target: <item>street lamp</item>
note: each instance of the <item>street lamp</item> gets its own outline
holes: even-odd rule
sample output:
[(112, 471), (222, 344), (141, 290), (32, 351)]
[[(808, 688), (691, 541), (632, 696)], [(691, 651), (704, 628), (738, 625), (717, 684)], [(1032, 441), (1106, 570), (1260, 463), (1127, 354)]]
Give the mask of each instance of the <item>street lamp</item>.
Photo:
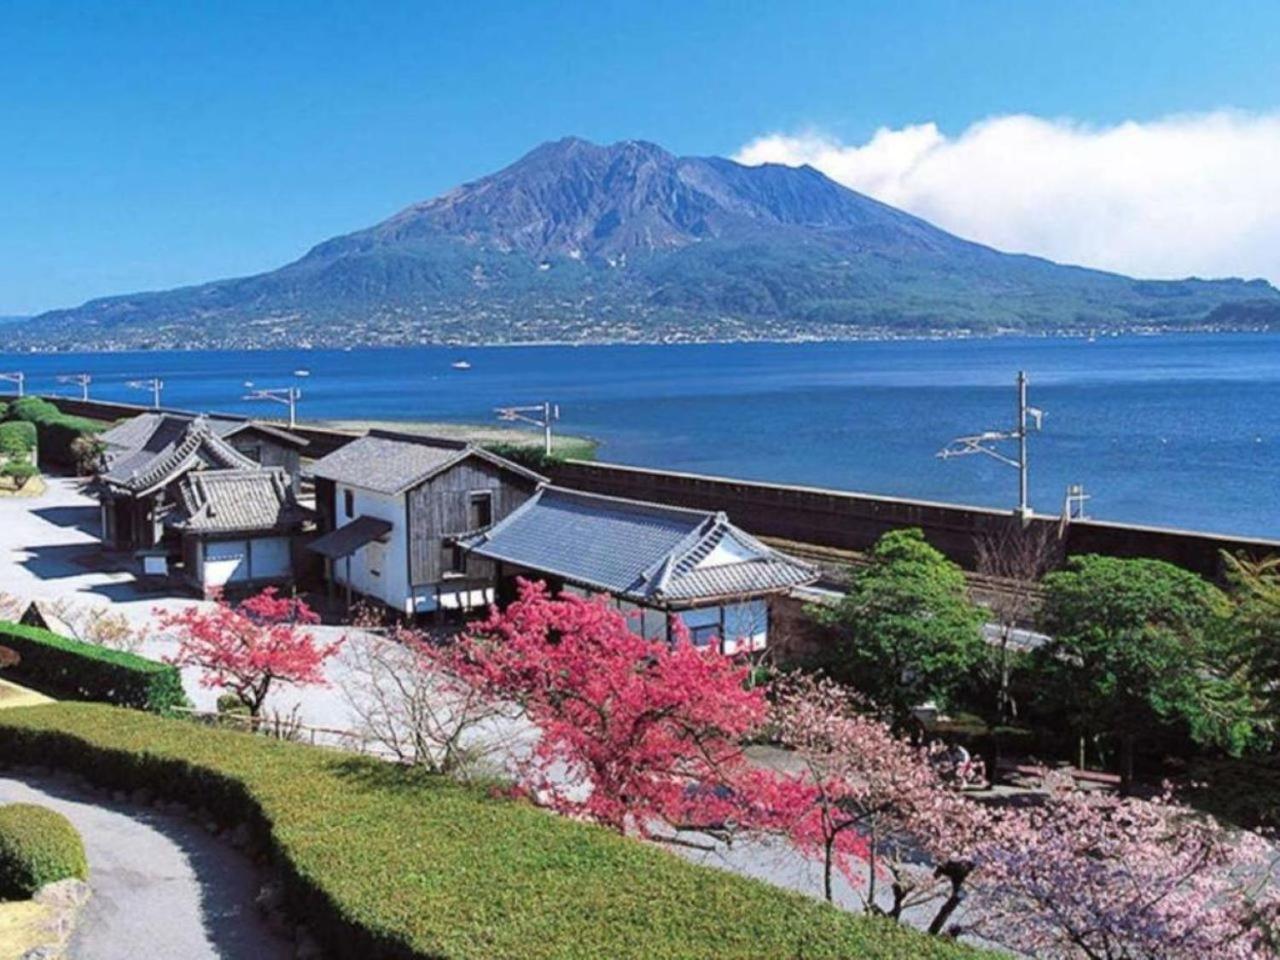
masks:
[[(290, 428), (296, 427), (296, 409), (297, 401), (303, 396), (300, 386), (295, 385), (284, 388), (255, 388), (253, 381), (246, 381), (243, 385), (251, 391), (242, 398), (246, 400), (260, 400), (276, 402), (287, 406), (289, 411), (288, 424)], [(303, 378), (310, 376), (310, 371), (300, 369), (293, 372), (294, 378)]]
[(25, 376), (23, 372), (18, 371), (16, 372), (0, 372), (0, 380), (11, 382), (17, 384), (17, 396), (20, 398), (24, 396), (24, 388)]
[[(495, 408), (498, 419), (509, 422), (525, 422), (542, 428), (544, 432), (544, 449), (547, 456), (552, 454), (552, 424), (560, 419), (559, 405), (545, 402), (537, 405)], [(540, 414), (541, 416), (532, 416), (528, 414)]]
[(81, 399), (84, 401), (89, 401), (89, 385), (92, 380), (91, 374), (86, 373), (79, 374), (63, 375), (56, 378), (58, 383), (73, 383), (80, 386), (82, 395)]
[[(942, 459), (975, 454), (984, 454), (1019, 470), (1019, 495), (1018, 514), (1025, 523), (1031, 515), (1028, 490), (1029, 472), (1028, 447), (1028, 435), (1031, 430), (1040, 431), (1045, 412), (1027, 404), (1027, 389), (1028, 379), (1025, 372), (1019, 371), (1016, 382), (1018, 394), (1017, 413), (1014, 429), (1005, 431), (991, 431), (955, 438), (935, 455)], [(992, 444), (1015, 439), (1018, 443), (1018, 455), (1014, 458), (996, 449)]]
[(159, 378), (153, 377), (140, 380), (132, 380), (127, 382), (127, 386), (136, 389), (151, 391), (153, 396), (153, 409), (160, 409), (160, 395), (165, 383)]

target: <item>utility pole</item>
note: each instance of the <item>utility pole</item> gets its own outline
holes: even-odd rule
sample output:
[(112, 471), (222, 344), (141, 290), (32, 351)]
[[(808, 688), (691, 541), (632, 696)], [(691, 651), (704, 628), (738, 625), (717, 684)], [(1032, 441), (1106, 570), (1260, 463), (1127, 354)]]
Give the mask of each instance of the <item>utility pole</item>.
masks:
[(1073, 484), (1068, 486), (1064, 500), (1063, 513), (1063, 522), (1087, 519), (1085, 504), (1087, 500), (1091, 499), (1091, 495), (1086, 493), (1083, 484)]
[[(296, 426), (296, 409), (298, 400), (302, 397), (301, 386), (295, 385), (284, 388), (256, 388), (252, 381), (245, 381), (244, 386), (250, 389), (250, 393), (245, 395), (242, 399), (247, 400), (262, 400), (280, 403), (288, 407), (288, 425), (291, 429)], [(294, 370), (294, 378), (301, 378), (310, 376), (309, 370)]]
[(82, 401), (89, 401), (89, 386), (92, 380), (91, 374), (86, 373), (57, 376), (57, 382), (62, 383), (72, 383), (77, 384), (81, 387)]
[[(560, 410), (559, 405), (545, 402), (537, 405), (495, 408), (495, 412), (500, 420), (510, 422), (525, 422), (542, 428), (544, 432), (544, 452), (548, 457), (552, 454), (552, 424), (560, 419)], [(529, 414), (541, 414), (533, 417)]]
[(155, 377), (142, 380), (136, 380), (128, 381), (127, 386), (135, 389), (150, 390), (153, 396), (153, 409), (160, 409), (160, 397), (164, 384), (162, 380)]
[(266, 388), (262, 389), (254, 388), (252, 381), (246, 381), (244, 385), (252, 391), (241, 399), (248, 400), (261, 400), (277, 402), (288, 407), (288, 425), (291, 429), (296, 426), (296, 408), (297, 402), (301, 397), (301, 389), (296, 387), (278, 388)]
[(0, 380), (11, 382), (16, 384), (17, 388), (17, 396), (20, 398), (24, 396), (24, 384), (25, 378), (24, 373), (20, 371), (14, 372), (4, 372), (0, 373)]
[[(1030, 518), (1028, 437), (1031, 430), (1040, 431), (1045, 414), (1042, 410), (1028, 405), (1027, 400), (1028, 379), (1024, 371), (1019, 371), (1016, 382), (1017, 388), (1017, 405), (1015, 425), (1011, 431), (986, 431), (982, 433), (955, 438), (935, 455), (942, 459), (975, 454), (984, 454), (1019, 470), (1019, 491), (1017, 513), (1024, 523)], [(1016, 440), (1018, 444), (1018, 457), (1011, 457), (998, 450), (994, 445), (1007, 440)]]

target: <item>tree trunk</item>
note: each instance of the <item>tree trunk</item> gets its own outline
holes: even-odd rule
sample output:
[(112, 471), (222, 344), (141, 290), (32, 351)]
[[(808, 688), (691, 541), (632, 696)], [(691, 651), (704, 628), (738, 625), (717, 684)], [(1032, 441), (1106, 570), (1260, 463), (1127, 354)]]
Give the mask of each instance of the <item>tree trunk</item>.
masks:
[(972, 868), (963, 865), (952, 863), (940, 866), (937, 872), (949, 879), (951, 887), (948, 897), (940, 907), (927, 930), (932, 935), (938, 935), (943, 931), (947, 922), (960, 903), (962, 887)]
[(832, 880), (833, 864), (833, 851), (835, 840), (834, 832), (829, 832), (825, 840), (824, 859), (824, 895), (827, 902), (833, 902)]
[(1131, 732), (1124, 732), (1119, 735), (1120, 747), (1120, 775), (1121, 779), (1120, 790), (1122, 796), (1131, 796), (1133, 787), (1134, 771), (1135, 735)]

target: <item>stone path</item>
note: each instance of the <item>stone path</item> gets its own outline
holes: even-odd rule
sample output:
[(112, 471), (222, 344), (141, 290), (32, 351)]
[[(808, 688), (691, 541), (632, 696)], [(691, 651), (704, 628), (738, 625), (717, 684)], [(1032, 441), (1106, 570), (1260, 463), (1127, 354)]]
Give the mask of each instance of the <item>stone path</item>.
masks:
[(262, 879), (248, 859), (186, 818), (158, 812), (151, 807), (111, 802), (105, 794), (87, 791), (67, 778), (6, 771), (0, 778), (0, 803), (29, 802), (49, 807), (67, 816), (82, 834), (88, 856), (92, 894), (68, 949), (68, 960), (138, 960), (142, 958), (181, 958), (185, 960), (283, 960), (294, 956), (293, 943), (269, 929), (254, 901)]

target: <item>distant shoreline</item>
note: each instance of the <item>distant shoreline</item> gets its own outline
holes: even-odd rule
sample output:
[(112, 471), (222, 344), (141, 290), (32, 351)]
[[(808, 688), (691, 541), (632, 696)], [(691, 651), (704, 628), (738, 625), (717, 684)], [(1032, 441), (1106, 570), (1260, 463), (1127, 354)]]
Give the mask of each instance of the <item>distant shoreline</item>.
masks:
[(140, 353), (342, 352), (417, 349), (450, 349), (459, 351), (501, 348), (701, 346), (761, 344), (784, 345), (807, 345), (827, 343), (857, 343), (926, 342), (1023, 339), (1046, 340), (1090, 340), (1192, 336), (1280, 334), (1280, 329), (1273, 327), (1232, 327), (1142, 328), (1115, 330), (1038, 332), (1015, 330), (992, 332), (960, 331), (900, 334), (880, 332), (843, 336), (725, 338), (542, 340), (494, 341), (436, 341), (330, 345), (309, 343), (251, 346), (168, 345), (162, 346), (80, 346), (76, 349), (40, 349), (0, 350), (0, 356), (46, 356), (108, 353), (115, 354)]

